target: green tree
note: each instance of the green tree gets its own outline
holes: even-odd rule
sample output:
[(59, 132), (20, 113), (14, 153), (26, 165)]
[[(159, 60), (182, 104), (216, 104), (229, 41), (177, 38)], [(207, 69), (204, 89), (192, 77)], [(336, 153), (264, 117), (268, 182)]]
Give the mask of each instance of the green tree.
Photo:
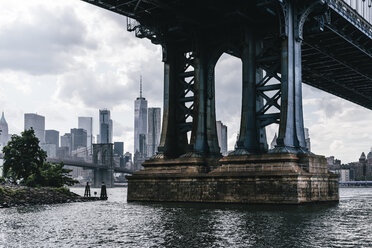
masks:
[(43, 165), (47, 157), (46, 152), (41, 149), (39, 145), (39, 139), (36, 137), (33, 129), (23, 131), (20, 136), (18, 135), (12, 135), (11, 139), (8, 143), (3, 149), (4, 158), (3, 171), (3, 176), (14, 181), (15, 182), (19, 180), (21, 183), (31, 175), (38, 176), (39, 170), (38, 168)]
[(4, 156), (3, 173), (4, 177), (16, 182), (18, 181), (22, 184), (30, 186), (38, 186), (61, 187), (65, 185), (70, 186), (78, 182), (69, 177), (70, 170), (63, 168), (63, 163), (53, 164), (46, 161), (47, 156), (45, 151), (42, 150), (39, 145), (39, 141), (37, 137), (35, 137), (34, 130), (30, 129), (21, 133), (21, 136), (13, 135), (11, 139), (3, 149)]

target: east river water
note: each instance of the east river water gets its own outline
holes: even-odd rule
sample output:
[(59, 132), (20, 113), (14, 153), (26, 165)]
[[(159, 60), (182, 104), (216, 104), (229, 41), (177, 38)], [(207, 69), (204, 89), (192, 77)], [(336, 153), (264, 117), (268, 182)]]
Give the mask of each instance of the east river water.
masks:
[[(127, 188), (108, 189), (108, 201), (64, 204), (0, 209), (0, 247), (142, 247), (276, 247), (372, 247), (372, 188), (340, 188), (340, 204), (316, 204), (296, 206), (271, 206), (263, 205), (253, 206), (243, 205), (154, 203), (127, 203), (126, 198)], [(71, 190), (82, 195), (84, 188), (75, 188)]]

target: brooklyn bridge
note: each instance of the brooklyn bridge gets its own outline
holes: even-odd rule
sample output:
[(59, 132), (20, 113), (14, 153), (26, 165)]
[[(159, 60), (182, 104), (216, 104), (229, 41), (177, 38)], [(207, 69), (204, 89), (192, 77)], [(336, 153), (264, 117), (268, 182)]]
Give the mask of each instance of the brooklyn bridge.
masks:
[[(128, 177), (128, 200), (147, 201), (239, 202), (254, 203), (296, 203), (319, 201), (338, 201), (338, 177), (328, 171), (324, 156), (316, 155), (307, 150), (305, 143), (302, 98), (302, 82), (372, 110), (372, 29), (370, 11), (371, 1), (316, 0), (237, 0), (231, 1), (213, 0), (198, 1), (164, 0), (83, 0), (127, 17), (127, 30), (134, 32), (136, 37), (148, 39), (163, 48), (164, 76), (164, 95), (162, 135), (157, 155), (143, 163), (144, 169)], [(242, 85), (241, 121), (239, 135), (235, 150), (225, 157), (221, 156), (217, 140), (215, 106), (215, 65), (224, 52), (241, 59), (242, 69), (242, 82), (235, 82)], [(268, 152), (265, 127), (274, 123), (280, 124), (276, 148)]]

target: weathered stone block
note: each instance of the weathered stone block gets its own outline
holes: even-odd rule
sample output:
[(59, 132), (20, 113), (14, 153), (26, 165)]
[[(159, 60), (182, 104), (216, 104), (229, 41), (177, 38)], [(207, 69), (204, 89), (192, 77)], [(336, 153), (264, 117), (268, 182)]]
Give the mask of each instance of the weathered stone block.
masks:
[(326, 161), (323, 156), (287, 154), (266, 154), (262, 155), (236, 156), (225, 157), (219, 160), (191, 159), (156, 160), (148, 161), (144, 164), (145, 169), (133, 175), (128, 177), (128, 201), (171, 201), (194, 202), (219, 202), (250, 203), (281, 203), (296, 204), (305, 202), (324, 201), (338, 201), (338, 177), (326, 170)]

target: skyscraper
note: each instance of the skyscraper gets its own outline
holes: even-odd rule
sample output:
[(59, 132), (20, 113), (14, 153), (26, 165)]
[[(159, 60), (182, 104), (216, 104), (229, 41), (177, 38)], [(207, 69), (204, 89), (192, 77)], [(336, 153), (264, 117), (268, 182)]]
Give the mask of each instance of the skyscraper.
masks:
[(110, 111), (106, 109), (102, 109), (104, 110), (99, 110), (100, 131), (100, 138), (99, 143), (112, 143), (113, 137), (113, 125), (112, 121), (110, 117)]
[(50, 158), (56, 158), (57, 150), (57, 148), (55, 144), (40, 143), (40, 148), (46, 152), (47, 153), (47, 157)]
[(139, 152), (145, 159), (147, 156), (147, 149), (146, 134), (140, 134), (139, 137)]
[(45, 130), (45, 143), (48, 144), (55, 144), (56, 148), (56, 150), (59, 146), (59, 132), (56, 130)]
[(71, 142), (72, 152), (80, 147), (87, 147), (87, 133), (85, 129), (79, 128), (74, 128), (72, 129), (71, 130)]
[(27, 130), (33, 128), (34, 132), (35, 132), (35, 136), (39, 139), (40, 143), (45, 143), (45, 117), (43, 116), (31, 113), (25, 113), (24, 116), (24, 129)]
[(93, 137), (92, 133), (93, 125), (93, 118), (91, 117), (78, 117), (78, 128), (82, 128), (82, 129), (86, 130), (87, 134), (87, 146), (89, 154), (92, 154), (92, 149)]
[(123, 156), (124, 152), (124, 142), (114, 142), (114, 155), (121, 156)]
[(71, 155), (72, 147), (71, 133), (66, 133), (62, 136), (61, 137), (61, 147), (65, 147), (68, 148), (68, 152), (66, 152), (70, 155)]
[(160, 139), (161, 119), (161, 109), (159, 108), (148, 108), (148, 122), (147, 143), (147, 148), (148, 146), (147, 155), (148, 157), (152, 157), (152, 156), (156, 155), (157, 149), (159, 145)]
[(217, 121), (216, 124), (218, 140), (219, 145), (220, 149), (220, 153), (221, 152), (223, 156), (226, 156), (228, 152), (227, 139), (227, 126), (222, 123), (221, 121)]
[(1, 149), (6, 145), (9, 140), (8, 124), (7, 123), (4, 116), (4, 112), (2, 112), (2, 115), (0, 121), (0, 149)]
[(59, 132), (55, 130), (45, 130), (45, 143), (41, 143), (40, 146), (43, 150), (47, 152), (47, 156), (50, 158), (55, 158), (57, 155), (57, 151), (59, 147)]
[[(142, 137), (142, 143), (145, 139), (146, 142), (147, 128), (147, 100), (143, 97), (142, 96), (142, 78), (141, 76), (140, 83), (140, 95), (135, 101), (135, 106), (134, 127), (134, 153), (139, 152), (140, 150), (140, 135), (144, 135), (144, 137)], [(146, 144), (145, 147), (147, 147)]]

